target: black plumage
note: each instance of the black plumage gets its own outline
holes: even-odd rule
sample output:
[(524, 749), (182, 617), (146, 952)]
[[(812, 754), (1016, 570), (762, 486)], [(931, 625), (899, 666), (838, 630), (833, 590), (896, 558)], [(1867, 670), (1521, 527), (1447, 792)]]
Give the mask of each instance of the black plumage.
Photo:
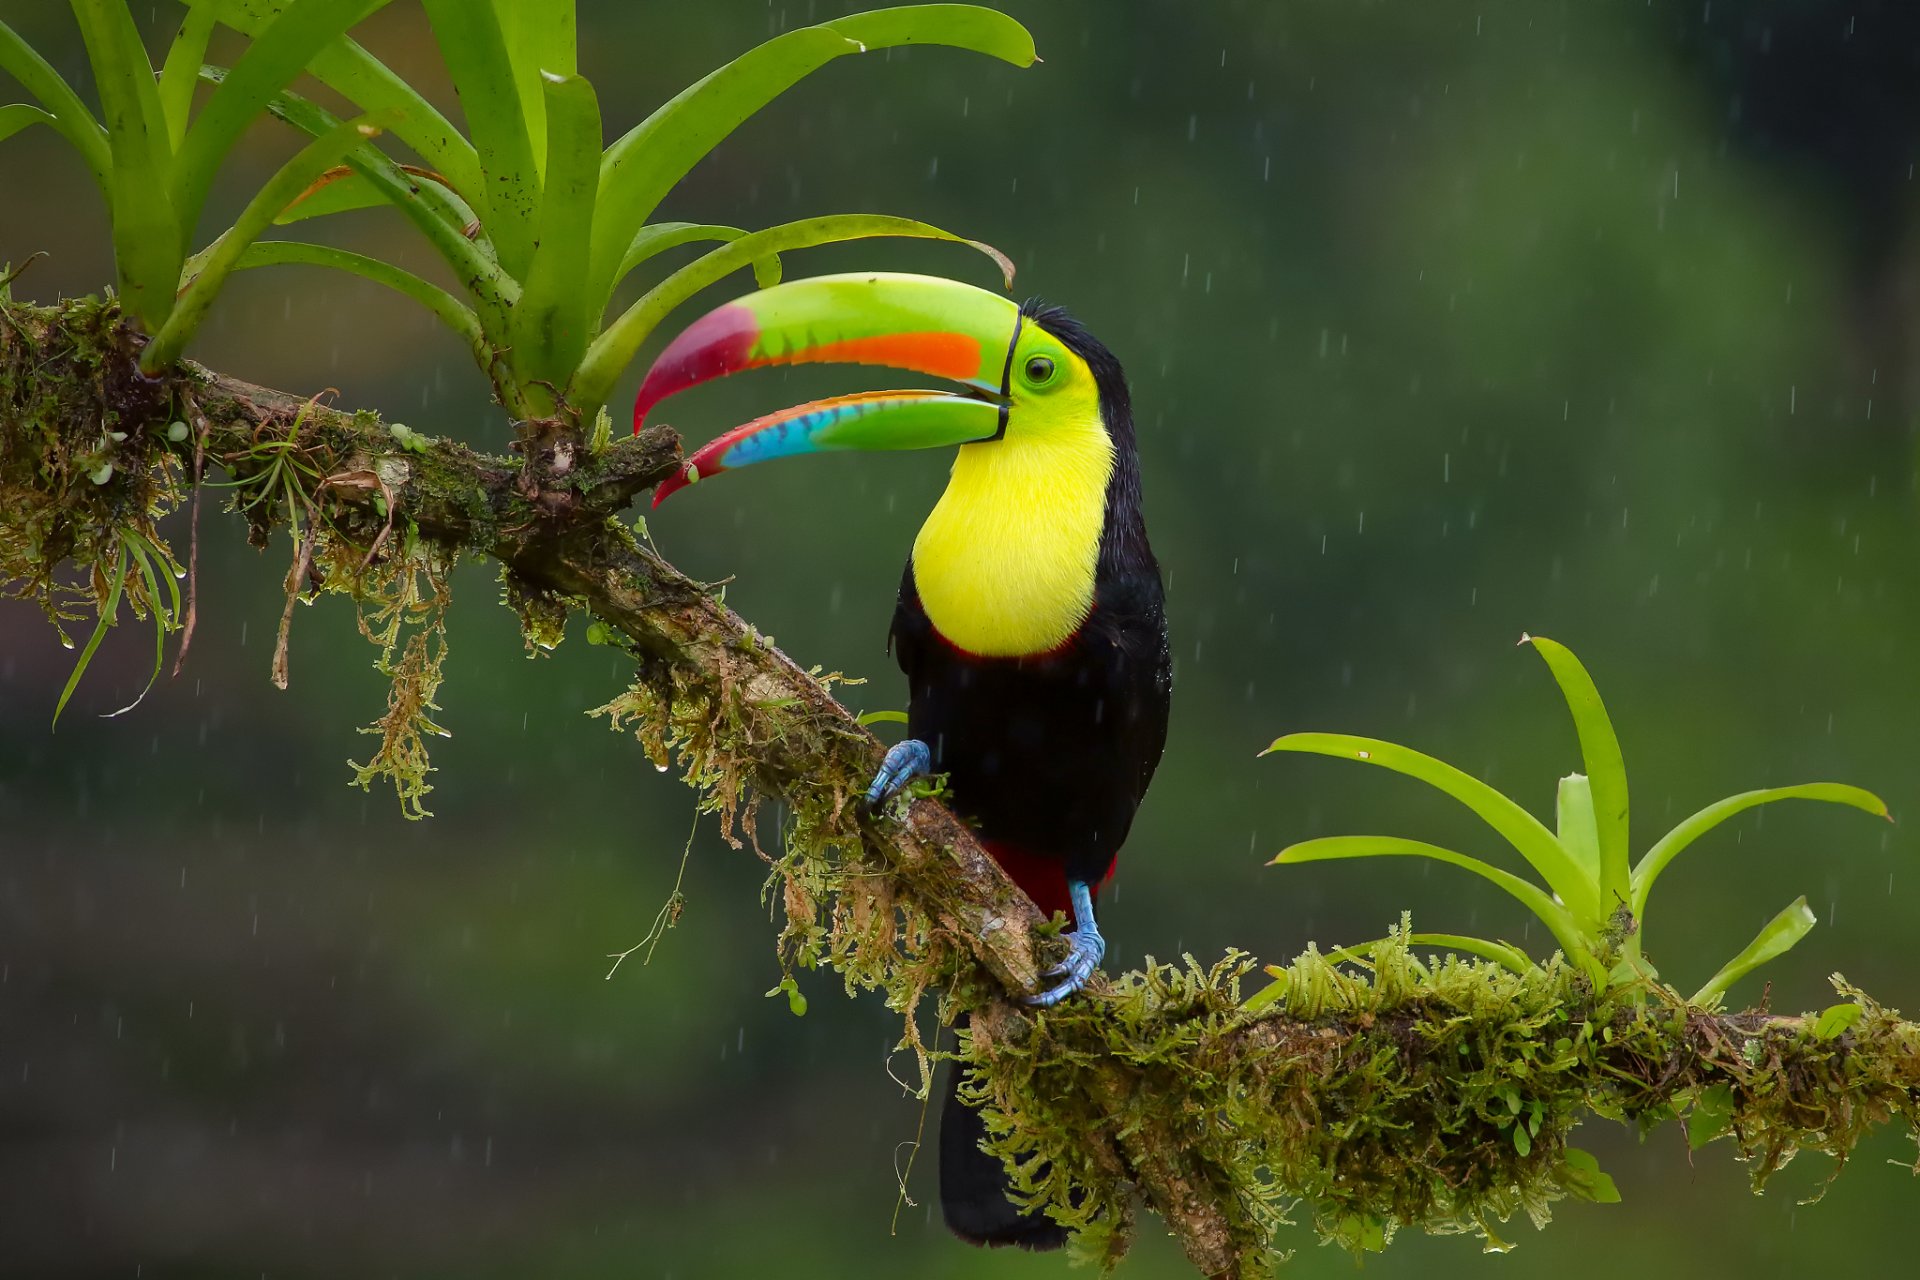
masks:
[[(987, 847), (1044, 911), (1069, 911), (1068, 879), (1099, 886), (1109, 875), (1163, 751), (1168, 724), (1171, 666), (1162, 584), (1142, 515), (1138, 457), (1125, 374), (1115, 356), (1062, 310), (1029, 304), (1022, 312), (1082, 358), (1094, 375), (1102, 419), (1114, 449), (1090, 613), (1070, 639), (1045, 654), (989, 658), (963, 651), (942, 637), (921, 604), (911, 559), (904, 574), (889, 640), (910, 687), (909, 734), (931, 747), (933, 771), (949, 775), (949, 802), (975, 826)], [(1001, 1163), (979, 1151), (981, 1120), (958, 1101), (950, 1078), (943, 1110), (940, 1170), (943, 1211), (953, 1231), (974, 1242), (1050, 1249), (1064, 1244), (1065, 1233), (1043, 1216), (1022, 1216), (1008, 1201)]]

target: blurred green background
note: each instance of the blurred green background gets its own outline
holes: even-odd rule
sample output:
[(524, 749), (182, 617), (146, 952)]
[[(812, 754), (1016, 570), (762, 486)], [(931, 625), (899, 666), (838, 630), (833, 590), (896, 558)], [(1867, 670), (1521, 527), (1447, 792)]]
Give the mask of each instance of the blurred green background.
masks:
[[(1486, 834), (1408, 781), (1331, 762), (1253, 755), (1278, 732), (1324, 728), (1393, 737), (1460, 763), (1544, 812), (1577, 751), (1558, 696), (1523, 629), (1570, 643), (1609, 697), (1635, 786), (1635, 844), (1724, 792), (1829, 777), (1878, 789), (1901, 818), (1919, 812), (1915, 422), (1920, 419), (1915, 160), (1920, 158), (1920, 19), (1894, 3), (1013, 3), (1046, 60), (1027, 72), (939, 49), (838, 61), (738, 132), (662, 213), (753, 226), (818, 212), (877, 210), (924, 218), (994, 242), (1020, 264), (1019, 288), (1071, 306), (1126, 362), (1135, 388), (1152, 531), (1167, 575), (1178, 673), (1170, 748), (1103, 910), (1117, 966), (1240, 945), (1269, 959), (1380, 934), (1407, 907), (1419, 926), (1547, 941), (1482, 883), (1402, 862), (1264, 867), (1280, 846), (1308, 835), (1378, 829), (1489, 850)], [(887, 1075), (898, 1020), (811, 974), (804, 1020), (761, 994), (778, 979), (757, 861), (698, 831), (684, 919), (646, 967), (603, 959), (639, 940), (670, 889), (691, 818), (690, 794), (584, 712), (622, 687), (624, 663), (580, 640), (530, 662), (485, 565), (460, 571), (430, 823), (344, 785), (385, 688), (342, 600), (297, 612), (288, 693), (266, 681), (288, 547), (250, 551), (238, 522), (207, 513), (198, 635), (187, 671), (114, 720), (146, 677), (140, 629), (115, 631), (56, 734), (47, 725), (72, 657), (28, 608), (0, 608), (0, 1273), (26, 1275), (1053, 1276), (1062, 1260), (968, 1251), (930, 1220), (932, 1160), (923, 1156), (890, 1230), (918, 1107)], [(1620, 1206), (1574, 1205), (1497, 1261), (1468, 1239), (1403, 1236), (1370, 1275), (1763, 1276), (1904, 1270), (1916, 1239), (1910, 1140), (1882, 1134), (1815, 1207), (1829, 1162), (1803, 1158), (1757, 1200), (1726, 1151), (1594, 1124), (1581, 1133), (1622, 1187)], [(904, 552), (944, 478), (940, 459), (905, 454), (757, 469), (679, 501), (652, 522), (662, 549), (805, 662), (873, 677), (846, 697), (861, 710), (905, 701), (882, 643)], [(1919, 1005), (1912, 836), (1840, 809), (1782, 806), (1733, 824), (1667, 876), (1647, 940), (1662, 969), (1689, 990), (1798, 892), (1823, 925), (1769, 975), (1776, 1009), (1822, 1007), (1836, 969), (1892, 1004)], [(359, 281), (289, 267), (239, 276), (193, 353), (217, 369), (500, 449), (508, 434), (464, 352), (425, 315)], [(837, 3), (622, 4), (581, 4), (582, 60), (614, 131), (759, 38), (844, 11)], [(0, 259), (49, 252), (14, 288), (24, 298), (93, 291), (111, 275), (104, 212), (79, 163), (45, 130), (0, 148)], [(668, 418), (694, 438), (849, 378), (816, 370), (737, 379), (679, 400)], [(961, 247), (874, 243), (790, 258), (790, 273), (887, 266), (992, 279)], [(358, 34), (452, 107), (423, 17), (401, 2)], [(65, 6), (6, 0), (4, 13), (79, 83), (85, 64)], [(208, 214), (211, 235), (292, 140), (261, 126)], [(342, 242), (408, 254), (412, 228), (374, 211), (339, 220)], [(1293, 1275), (1348, 1274), (1355, 1263), (1296, 1230)], [(1126, 1275), (1186, 1274), (1151, 1220)], [(178, 7), (136, 5), (158, 44)]]

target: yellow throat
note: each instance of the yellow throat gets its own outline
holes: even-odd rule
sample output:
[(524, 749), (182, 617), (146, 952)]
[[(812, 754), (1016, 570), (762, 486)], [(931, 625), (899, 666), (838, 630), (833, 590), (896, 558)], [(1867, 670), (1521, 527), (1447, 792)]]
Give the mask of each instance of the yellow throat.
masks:
[(1099, 547), (1105, 520), (1106, 489), (1114, 466), (1113, 446), (1097, 412), (1064, 415), (1037, 432), (1014, 429), (1002, 440), (961, 446), (946, 490), (917, 535), (911, 558), (920, 600), (935, 628), (954, 645), (981, 656), (1010, 657), (1043, 653), (1062, 644), (1082, 625), (1092, 607)]

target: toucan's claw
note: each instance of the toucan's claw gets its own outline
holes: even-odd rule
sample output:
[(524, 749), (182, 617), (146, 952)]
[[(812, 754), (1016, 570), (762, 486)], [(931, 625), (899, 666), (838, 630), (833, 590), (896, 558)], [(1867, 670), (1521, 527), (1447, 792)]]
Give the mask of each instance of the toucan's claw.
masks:
[(932, 759), (929, 744), (917, 739), (907, 739), (889, 748), (866, 794), (866, 803), (869, 808), (877, 808), (916, 778), (927, 776), (931, 771)]
[(1098, 928), (1094, 914), (1090, 886), (1083, 881), (1071, 880), (1069, 889), (1077, 927), (1066, 935), (1070, 943), (1069, 953), (1063, 961), (1042, 973), (1043, 978), (1063, 977), (1065, 981), (1025, 999), (1031, 1007), (1051, 1007), (1082, 989), (1104, 957), (1106, 943)]
[(1071, 948), (1066, 960), (1043, 973), (1044, 978), (1065, 977), (1057, 985), (1027, 998), (1026, 1003), (1034, 1007), (1051, 1007), (1081, 990), (1104, 957), (1105, 941), (1095, 928), (1075, 931), (1067, 935)]

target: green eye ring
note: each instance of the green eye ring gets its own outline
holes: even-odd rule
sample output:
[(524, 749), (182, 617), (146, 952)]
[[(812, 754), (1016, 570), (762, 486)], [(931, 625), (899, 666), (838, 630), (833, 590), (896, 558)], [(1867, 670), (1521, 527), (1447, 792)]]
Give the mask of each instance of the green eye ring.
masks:
[(1023, 377), (1026, 382), (1036, 387), (1045, 385), (1054, 379), (1057, 369), (1056, 362), (1049, 356), (1036, 354), (1027, 358), (1023, 367)]

